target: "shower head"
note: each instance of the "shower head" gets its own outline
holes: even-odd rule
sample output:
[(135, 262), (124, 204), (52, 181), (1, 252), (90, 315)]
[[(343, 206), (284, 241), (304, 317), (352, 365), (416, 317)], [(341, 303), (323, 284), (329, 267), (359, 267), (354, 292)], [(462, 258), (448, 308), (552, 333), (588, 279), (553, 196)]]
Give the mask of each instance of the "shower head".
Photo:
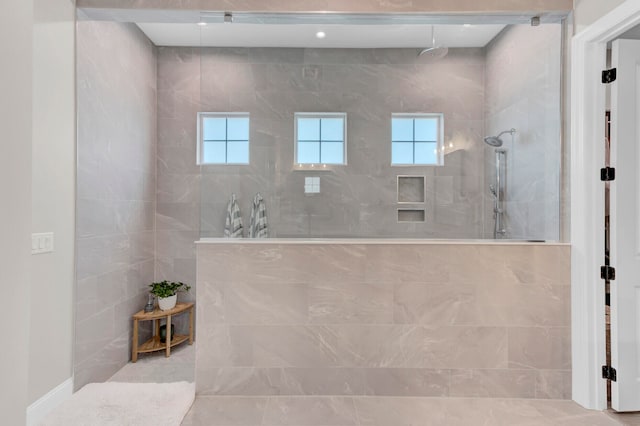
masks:
[(418, 56), (423, 56), (431, 58), (438, 59), (445, 57), (448, 53), (449, 48), (445, 47), (431, 47), (429, 48), (423, 49), (419, 54)]
[(512, 136), (516, 131), (517, 130), (513, 128), (511, 129), (500, 133), (496, 136), (489, 136), (484, 138), (484, 142), (490, 146), (495, 147), (501, 147), (503, 144), (503, 140), (499, 137), (506, 133), (510, 133)]
[(493, 147), (501, 147), (503, 144), (503, 140), (496, 136), (491, 136), (489, 137), (485, 137), (484, 140), (485, 143)]
[(445, 57), (448, 53), (448, 48), (436, 44), (435, 33), (435, 28), (432, 24), (431, 29), (431, 35), (432, 41), (431, 46), (422, 50), (418, 53), (418, 57), (423, 56), (430, 58), (439, 59)]

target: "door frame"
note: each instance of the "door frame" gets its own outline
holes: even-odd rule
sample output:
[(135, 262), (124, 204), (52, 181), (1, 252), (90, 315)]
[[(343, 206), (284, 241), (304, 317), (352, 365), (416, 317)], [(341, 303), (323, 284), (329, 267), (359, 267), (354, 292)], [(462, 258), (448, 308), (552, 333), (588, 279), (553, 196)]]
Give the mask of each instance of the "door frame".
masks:
[(601, 82), (601, 73), (606, 67), (606, 44), (640, 23), (640, 1), (628, 0), (573, 37), (571, 49), (571, 250), (572, 366), (572, 399), (588, 409), (603, 410), (607, 408), (606, 382), (601, 375), (601, 367), (606, 364), (605, 319), (605, 286), (600, 277), (600, 266), (604, 265), (604, 184), (600, 179), (600, 171), (605, 161), (604, 148), (606, 100), (606, 87)]

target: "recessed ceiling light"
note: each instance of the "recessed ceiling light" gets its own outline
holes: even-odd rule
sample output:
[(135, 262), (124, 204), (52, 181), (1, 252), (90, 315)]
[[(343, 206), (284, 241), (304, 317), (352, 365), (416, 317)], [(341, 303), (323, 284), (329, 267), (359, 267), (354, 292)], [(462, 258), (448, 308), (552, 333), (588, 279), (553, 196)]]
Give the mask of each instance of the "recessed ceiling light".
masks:
[(322, 31), (318, 31), (316, 34), (316, 37), (320, 39), (322, 39), (326, 37), (326, 33)]
[(197, 25), (202, 27), (207, 26), (207, 23), (205, 22), (201, 22), (203, 21), (199, 22), (198, 21)]
[(470, 24), (464, 24), (464, 27), (468, 28), (473, 26)]

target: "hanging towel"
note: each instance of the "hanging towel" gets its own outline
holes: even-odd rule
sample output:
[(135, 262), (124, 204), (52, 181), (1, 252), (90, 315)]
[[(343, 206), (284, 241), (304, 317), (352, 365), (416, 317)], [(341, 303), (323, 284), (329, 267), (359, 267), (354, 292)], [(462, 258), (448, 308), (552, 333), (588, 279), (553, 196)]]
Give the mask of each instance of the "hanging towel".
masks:
[(236, 195), (232, 194), (231, 198), (227, 207), (226, 221), (225, 222), (224, 237), (229, 238), (243, 238), (243, 228), (242, 219), (239, 206), (236, 200)]
[(262, 197), (259, 192), (254, 198), (252, 205), (250, 221), (250, 227), (249, 234), (250, 238), (268, 238), (268, 227), (266, 211), (266, 206)]

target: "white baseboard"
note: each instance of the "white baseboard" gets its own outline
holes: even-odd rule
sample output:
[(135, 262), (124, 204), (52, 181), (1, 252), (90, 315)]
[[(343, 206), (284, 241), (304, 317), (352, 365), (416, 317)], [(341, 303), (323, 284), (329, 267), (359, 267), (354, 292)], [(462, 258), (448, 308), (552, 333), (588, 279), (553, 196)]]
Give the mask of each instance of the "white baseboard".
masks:
[(35, 426), (43, 420), (47, 414), (67, 399), (73, 394), (73, 377), (71, 377), (53, 389), (30, 405), (27, 409), (26, 416), (26, 426)]

